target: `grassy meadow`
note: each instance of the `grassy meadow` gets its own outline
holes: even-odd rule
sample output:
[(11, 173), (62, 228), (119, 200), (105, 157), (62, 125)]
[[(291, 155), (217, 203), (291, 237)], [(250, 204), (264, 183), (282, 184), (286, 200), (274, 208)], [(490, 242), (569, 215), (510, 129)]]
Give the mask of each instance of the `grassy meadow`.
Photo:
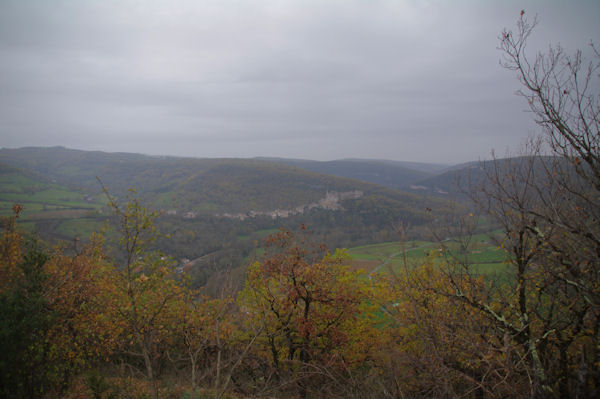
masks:
[(81, 192), (70, 190), (57, 184), (27, 176), (19, 171), (0, 173), (0, 216), (12, 215), (14, 203), (18, 203), (24, 207), (20, 217), (20, 225), (27, 230), (36, 231), (45, 228), (50, 228), (54, 234), (61, 237), (70, 238), (77, 236), (88, 238), (91, 233), (100, 229), (103, 224), (99, 217), (99, 211), (104, 205), (101, 199), (90, 197)]
[(474, 270), (484, 275), (491, 275), (504, 272), (507, 254), (498, 243), (498, 232), (487, 233), (472, 236), (468, 250), (460, 250), (460, 244), (455, 240), (447, 240), (442, 243), (426, 241), (389, 242), (355, 247), (347, 250), (353, 260), (353, 267), (362, 268), (371, 273), (376, 272), (387, 273), (391, 271), (395, 273), (402, 271), (406, 266), (411, 267), (424, 263), (429, 259), (436, 264), (462, 262), (471, 264)]

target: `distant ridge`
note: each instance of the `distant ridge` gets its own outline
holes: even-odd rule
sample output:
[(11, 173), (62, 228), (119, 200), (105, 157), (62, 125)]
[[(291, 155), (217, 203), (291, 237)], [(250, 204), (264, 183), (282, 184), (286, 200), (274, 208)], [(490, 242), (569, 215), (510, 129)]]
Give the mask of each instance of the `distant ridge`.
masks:
[(390, 188), (403, 190), (408, 188), (412, 183), (431, 177), (448, 166), (446, 165), (440, 165), (410, 162), (383, 160), (353, 159), (346, 159), (330, 161), (316, 161), (299, 159), (277, 158), (255, 158), (262, 160), (281, 164), (294, 166), (314, 172), (328, 174), (341, 177), (354, 179), (377, 184)]
[(535, 168), (542, 168), (544, 163), (559, 160), (550, 156), (520, 156), (509, 158), (500, 158), (495, 160), (473, 161), (452, 166), (438, 174), (413, 183), (408, 189), (413, 192), (428, 195), (439, 196), (456, 200), (465, 197), (466, 192), (480, 189), (487, 181), (486, 175), (497, 168), (501, 175), (507, 173), (511, 173), (510, 168), (518, 168), (523, 167), (526, 163), (533, 162)]
[(27, 147), (16, 149), (0, 149), (0, 161), (23, 170), (28, 170), (70, 188), (92, 194), (100, 192), (99, 177), (113, 195), (124, 196), (128, 189), (135, 187), (146, 204), (156, 209), (174, 210), (196, 214), (214, 215), (223, 213), (268, 212), (279, 209), (285, 210), (319, 201), (329, 192), (347, 192), (357, 190), (365, 192), (364, 201), (374, 195), (403, 202), (408, 208), (418, 206), (423, 200), (413, 194), (384, 188), (400, 188), (410, 182), (431, 176), (431, 174), (375, 161), (343, 161), (323, 162), (298, 160), (248, 159), (159, 157), (138, 154), (75, 150), (62, 147)]
[(350, 158), (346, 158), (339, 161), (371, 162), (380, 163), (394, 165), (406, 168), (429, 173), (436, 174), (441, 172), (447, 169), (453, 165), (448, 164), (426, 163), (421, 162), (401, 161), (382, 159), (372, 159)]

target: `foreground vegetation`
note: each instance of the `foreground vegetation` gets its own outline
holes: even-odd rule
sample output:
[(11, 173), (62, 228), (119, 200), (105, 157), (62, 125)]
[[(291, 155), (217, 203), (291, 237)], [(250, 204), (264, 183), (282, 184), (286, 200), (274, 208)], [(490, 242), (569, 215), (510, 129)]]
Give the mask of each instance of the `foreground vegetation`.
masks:
[[(546, 318), (556, 305), (547, 289), (548, 280), (539, 278), (546, 271), (532, 263), (522, 275), (509, 250), (499, 250), (483, 235), (472, 236), (468, 254), (502, 265), (507, 278), (502, 286), (495, 286), (474, 264), (462, 265), (456, 248), (464, 236), (443, 245), (426, 242), (389, 243), (353, 249), (356, 259), (392, 260), (385, 269), (368, 272), (351, 267), (352, 259), (343, 251), (329, 252), (324, 246), (315, 244), (305, 227), (296, 233), (282, 230), (268, 237), (264, 257), (249, 268), (244, 289), (236, 293), (227, 275), (221, 276), (219, 295), (210, 297), (190, 288), (189, 282), (170, 260), (149, 249), (157, 236), (152, 217), (134, 198), (124, 204), (111, 203), (118, 225), (121, 253), (108, 256), (99, 235), (74, 255), (66, 255), (64, 249), (50, 249), (19, 231), (17, 223), (22, 208), (15, 204), (13, 216), (6, 218), (2, 240), (0, 310), (2, 318), (0, 376), (3, 397), (89, 397), (217, 398), (228, 397), (433, 397), (456, 396), (479, 397), (527, 397), (533, 390), (530, 376), (534, 370), (529, 343), (505, 327), (516, 328), (523, 320), (510, 301), (519, 301), (522, 283), (526, 278), (527, 305), (535, 308), (527, 325), (529, 335), (544, 338), (544, 346), (535, 343), (547, 374), (556, 376), (555, 383), (546, 385), (547, 396), (554, 396), (565, 383), (571, 389), (595, 389), (597, 383), (592, 372), (584, 387), (577, 385), (579, 354), (594, 354), (587, 346), (598, 338), (589, 319), (548, 334)], [(560, 335), (568, 332), (569, 343), (562, 357)], [(558, 354), (572, 365), (565, 370), (557, 361)], [(564, 319), (562, 309), (557, 322), (563, 323), (575, 318)], [(489, 308), (479, 300), (489, 300)]]

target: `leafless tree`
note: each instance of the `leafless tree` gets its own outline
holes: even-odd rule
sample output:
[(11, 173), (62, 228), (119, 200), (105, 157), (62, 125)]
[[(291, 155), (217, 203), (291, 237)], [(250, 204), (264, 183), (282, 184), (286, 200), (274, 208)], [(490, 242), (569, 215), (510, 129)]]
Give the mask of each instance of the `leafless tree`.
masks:
[(537, 18), (530, 22), (522, 11), (514, 31), (504, 30), (499, 38), (503, 67), (516, 72), (521, 85), (518, 94), (526, 99), (529, 107), (542, 131), (540, 138), (529, 143), (525, 157), (494, 161), (485, 166), (486, 182), (473, 198), (483, 211), (500, 223), (504, 233), (502, 245), (507, 249), (509, 279), (502, 290), (484, 292), (468, 289), (464, 279), (472, 279), (472, 273), (448, 273), (454, 292), (450, 294), (479, 310), (497, 325), (498, 333), (504, 333), (522, 352), (530, 373), (530, 397), (596, 397), (600, 384), (597, 364), (600, 321), (600, 194), (599, 78), (600, 56), (591, 43), (591, 61), (585, 61), (582, 50), (569, 57), (560, 46), (550, 46), (546, 53), (539, 53), (532, 59), (527, 56), (526, 45), (537, 24)]
[[(587, 62), (582, 50), (570, 56), (559, 46), (550, 46), (546, 52), (530, 57), (527, 52), (527, 43), (539, 20), (528, 21), (523, 10), (514, 31), (505, 30), (500, 34), (501, 66), (516, 73), (522, 88), (516, 93), (525, 98), (535, 120), (541, 128), (541, 134), (526, 145), (523, 156), (507, 159), (496, 159), (481, 165), (485, 175), (484, 182), (471, 197), (487, 217), (491, 217), (501, 226), (503, 233), (499, 244), (508, 252), (504, 281), (497, 285), (489, 280), (482, 284), (476, 269), (468, 259), (468, 250), (458, 252), (458, 256), (448, 257), (442, 269), (449, 286), (437, 287), (437, 293), (458, 301), (477, 311), (491, 323), (490, 341), (498, 348), (503, 345), (513, 354), (514, 366), (507, 361), (507, 370), (519, 370), (525, 377), (514, 381), (527, 381), (529, 396), (533, 398), (564, 397), (582, 398), (598, 397), (600, 386), (599, 360), (600, 310), (600, 136), (598, 131), (600, 110), (600, 55), (591, 43)], [(465, 234), (460, 244), (468, 247), (470, 234)]]

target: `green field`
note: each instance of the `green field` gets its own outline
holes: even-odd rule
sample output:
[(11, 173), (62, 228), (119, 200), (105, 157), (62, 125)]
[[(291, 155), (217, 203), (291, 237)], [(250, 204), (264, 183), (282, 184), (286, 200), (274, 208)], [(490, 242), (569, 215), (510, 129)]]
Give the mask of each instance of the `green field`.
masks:
[(397, 272), (407, 267), (414, 267), (425, 262), (429, 259), (438, 264), (469, 263), (473, 271), (481, 274), (488, 275), (503, 273), (506, 269), (505, 263), (507, 258), (507, 253), (495, 243), (494, 237), (497, 232), (472, 236), (468, 250), (460, 250), (460, 245), (457, 241), (449, 240), (442, 243), (423, 241), (408, 241), (404, 243), (392, 242), (355, 247), (348, 250), (356, 265), (366, 268), (371, 272), (386, 272), (390, 270)]
[(21, 204), (25, 209), (24, 218), (36, 218), (37, 214), (49, 211), (56, 211), (78, 209), (96, 210), (103, 206), (97, 199), (86, 198), (83, 193), (73, 191), (52, 183), (47, 183), (33, 179), (19, 173), (5, 173), (0, 175), (0, 214), (5, 215), (9, 215), (12, 211), (12, 206), (16, 203)]
[(37, 231), (50, 230), (59, 237), (66, 239), (77, 237), (87, 240), (93, 231), (97, 231), (102, 227), (102, 223), (98, 218), (98, 212), (104, 205), (99, 199), (88, 196), (81, 192), (68, 189), (57, 184), (32, 177), (13, 169), (0, 174), (0, 216), (7, 216), (12, 214), (14, 204), (20, 204), (23, 208), (20, 217), (20, 225), (27, 231)]

